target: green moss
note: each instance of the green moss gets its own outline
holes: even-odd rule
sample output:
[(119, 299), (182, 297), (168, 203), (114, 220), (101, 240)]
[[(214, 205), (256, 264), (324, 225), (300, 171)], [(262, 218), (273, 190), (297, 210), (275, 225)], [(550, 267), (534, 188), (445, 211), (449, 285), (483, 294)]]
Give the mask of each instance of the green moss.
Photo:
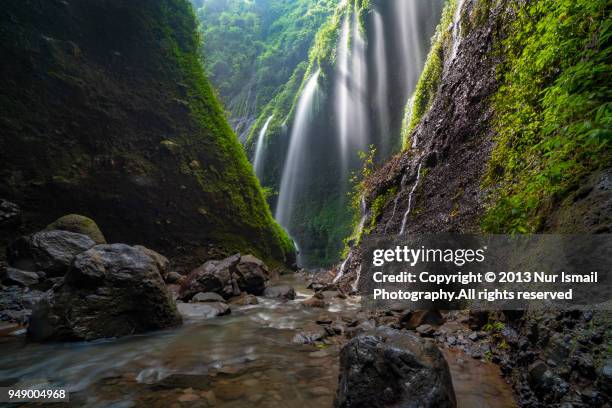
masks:
[(413, 131), (430, 108), (432, 104), (440, 83), (445, 57), (445, 55), (452, 46), (451, 42), (452, 38), (451, 33), (448, 28), (453, 22), (453, 18), (457, 5), (457, 0), (448, 0), (443, 10), (441, 20), (432, 39), (432, 45), (414, 93), (406, 108), (405, 112), (403, 128), (401, 133), (403, 142), (403, 148), (407, 149), (411, 147), (411, 139)]
[(547, 0), (514, 6), (517, 18), (508, 28), (507, 38), (499, 49), (505, 62), (500, 65), (498, 72), (501, 84), (493, 102), (495, 113), (496, 146), (489, 164), (484, 187), (494, 187), (493, 202), (483, 219), (483, 226), (486, 231), (520, 233), (535, 232), (540, 229), (550, 203), (564, 196), (582, 180), (598, 168), (609, 167), (611, 163), (609, 146), (612, 135), (612, 92), (610, 88), (612, 24), (610, 18), (609, 0)]

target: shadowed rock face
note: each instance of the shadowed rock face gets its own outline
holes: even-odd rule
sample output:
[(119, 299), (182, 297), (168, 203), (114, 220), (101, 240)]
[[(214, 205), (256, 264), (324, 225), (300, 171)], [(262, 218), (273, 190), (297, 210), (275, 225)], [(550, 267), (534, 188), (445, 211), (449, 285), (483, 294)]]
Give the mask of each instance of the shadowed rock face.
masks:
[(428, 408), (451, 408), (456, 406), (455, 396), (447, 363), (438, 348), (431, 342), (409, 333), (385, 328), (381, 328), (374, 334), (357, 337), (342, 348), (340, 359), (340, 378), (334, 407), (343, 408), (415, 407)]
[(99, 245), (76, 256), (74, 263), (62, 282), (55, 286), (34, 308), (27, 333), (31, 339), (39, 341), (90, 340), (128, 335), (175, 326), (181, 324), (181, 319), (161, 277), (160, 273), (154, 260), (141, 250), (122, 244)]

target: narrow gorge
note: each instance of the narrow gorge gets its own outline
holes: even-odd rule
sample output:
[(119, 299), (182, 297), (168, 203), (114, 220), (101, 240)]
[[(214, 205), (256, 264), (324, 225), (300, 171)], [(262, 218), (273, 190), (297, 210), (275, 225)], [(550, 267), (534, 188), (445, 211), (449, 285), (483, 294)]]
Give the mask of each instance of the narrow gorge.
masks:
[[(612, 258), (611, 99), (612, 6), (606, 0), (10, 0), (0, 9), (0, 130), (0, 406), (141, 407), (445, 407), (606, 408), (612, 406), (612, 331), (609, 265)], [(592, 238), (604, 243), (595, 260), (607, 267), (586, 297), (609, 299), (592, 307), (480, 307), (408, 306), (404, 303), (375, 303), (372, 294), (372, 247), (460, 237), (468, 243), (501, 236), (508, 243), (535, 235), (572, 243), (585, 250)], [(63, 390), (69, 399), (4, 400), (15, 390)], [(572, 268), (583, 266), (566, 248), (558, 248)], [(502, 264), (517, 254), (515, 246), (496, 254)], [(528, 247), (524, 255), (533, 266), (544, 261)]]

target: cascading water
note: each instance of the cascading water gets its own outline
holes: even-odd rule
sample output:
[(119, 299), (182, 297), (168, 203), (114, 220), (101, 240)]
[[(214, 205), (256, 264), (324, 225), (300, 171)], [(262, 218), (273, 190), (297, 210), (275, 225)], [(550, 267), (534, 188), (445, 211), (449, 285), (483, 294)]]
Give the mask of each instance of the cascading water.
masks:
[(297, 191), (296, 187), (298, 181), (303, 175), (303, 170), (306, 164), (308, 132), (315, 109), (319, 90), (318, 80), (321, 70), (317, 70), (311, 77), (306, 84), (299, 99), (296, 109), (295, 118), (291, 134), (291, 138), (287, 156), (283, 170), (275, 218), (284, 227), (289, 229), (293, 209)]
[(402, 69), (404, 73), (406, 86), (411, 94), (414, 90), (424, 62), (424, 58), (420, 40), (418, 18), (418, 8), (417, 1), (411, 0), (396, 0), (395, 4), (396, 10), (396, 23), (400, 31), (399, 39), (401, 48), (402, 58)]
[(379, 125), (381, 145), (381, 149), (384, 155), (390, 154), (389, 126), (390, 128), (389, 119), (388, 90), (387, 83), (388, 79), (386, 43), (385, 38), (383, 20), (379, 12), (375, 10), (373, 14), (374, 28), (374, 43), (376, 63), (376, 103)]
[(454, 16), (452, 36), (453, 44), (450, 61), (454, 60), (457, 55), (458, 50), (461, 40), (461, 16), (464, 0), (457, 0), (457, 7)]
[(261, 181), (263, 174), (263, 167), (264, 145), (264, 141), (266, 133), (270, 123), (273, 118), (273, 115), (270, 115), (266, 121), (259, 134), (254, 158), (253, 163), (253, 167), (257, 176)]
[[(342, 170), (342, 178), (346, 177), (350, 168), (351, 154), (367, 148), (369, 130), (367, 100), (368, 95), (366, 51), (366, 45), (361, 32), (358, 17), (358, 12), (356, 4), (351, 16), (349, 16), (350, 10), (346, 10), (342, 25), (338, 48), (338, 52), (336, 69), (335, 100), (337, 135), (339, 141)], [(349, 54), (349, 44), (351, 46)]]
[(408, 217), (411, 211), (412, 207), (412, 202), (413, 196), (419, 184), (420, 179), (422, 162), (418, 164), (417, 175), (414, 185), (409, 194), (408, 203), (408, 207), (405, 213), (404, 214), (401, 228), (400, 232), (400, 236), (404, 234), (407, 223)]

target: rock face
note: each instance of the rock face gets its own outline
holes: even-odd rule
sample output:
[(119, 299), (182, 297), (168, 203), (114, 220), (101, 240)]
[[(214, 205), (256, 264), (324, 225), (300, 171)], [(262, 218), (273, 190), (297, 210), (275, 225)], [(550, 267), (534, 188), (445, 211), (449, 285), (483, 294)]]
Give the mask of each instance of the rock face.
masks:
[(233, 296), (237, 296), (244, 292), (255, 295), (260, 295), (264, 292), (265, 284), (269, 277), (267, 268), (261, 261), (254, 257), (249, 255), (241, 257), (239, 253), (228, 258), (219, 261), (215, 260), (206, 262), (205, 264), (191, 272), (181, 287), (180, 298), (185, 301), (191, 300), (196, 294), (210, 292), (217, 293), (227, 300)]
[[(243, 149), (224, 117), (224, 112), (201, 68), (197, 27), (189, 2), (184, 0), (165, 0), (140, 2), (81, 0), (77, 2), (47, 1), (38, 4), (18, 1), (6, 4), (0, 18), (1, 44), (0, 88), (14, 110), (0, 112), (0, 197), (20, 204), (24, 223), (33, 229), (45, 227), (53, 218), (80, 211), (95, 219), (110, 242), (139, 242), (173, 256), (182, 255), (187, 266), (193, 262), (186, 254), (201, 253), (210, 260), (209, 245), (226, 250), (256, 253), (275, 266), (290, 265), (296, 260), (292, 243), (274, 220)], [(101, 108), (100, 94), (111, 108)]]
[(55, 340), (91, 340), (102, 338), (122, 336), (175, 326), (181, 324), (181, 319), (160, 275), (155, 262), (141, 250), (122, 244), (98, 245), (76, 256), (70, 270), (66, 275), (63, 283), (53, 288), (34, 308), (28, 330), (28, 337), (36, 341)]
[(95, 221), (90, 218), (81, 215), (73, 214), (69, 214), (58, 219), (47, 226), (46, 230), (59, 230), (77, 233), (88, 236), (97, 244), (105, 244), (107, 243), (105, 238)]
[(93, 247), (95, 243), (90, 237), (81, 234), (65, 231), (53, 230), (51, 231), (42, 231), (27, 237), (23, 237), (14, 242), (8, 249), (7, 253), (9, 264), (14, 267), (21, 270), (33, 272), (44, 271), (48, 277), (63, 276), (68, 270), (75, 256)]
[(388, 329), (379, 329), (375, 334), (360, 336), (352, 340), (342, 348), (340, 359), (340, 373), (339, 384), (334, 406), (338, 408), (361, 407), (375, 408), (390, 407), (449, 408), (457, 407), (448, 366), (441, 353), (433, 343), (419, 338), (409, 333)]

